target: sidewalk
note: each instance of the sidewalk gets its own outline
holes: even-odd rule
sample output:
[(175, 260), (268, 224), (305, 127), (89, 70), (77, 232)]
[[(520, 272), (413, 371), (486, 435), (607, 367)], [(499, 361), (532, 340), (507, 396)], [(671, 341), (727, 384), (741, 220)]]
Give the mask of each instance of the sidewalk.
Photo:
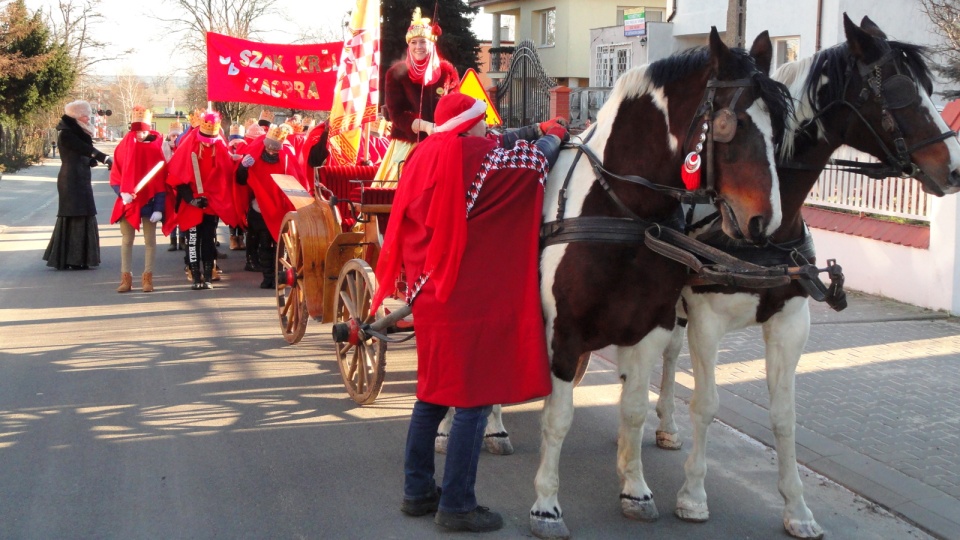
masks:
[[(812, 329), (797, 371), (796, 382), (798, 462), (914, 523), (939, 538), (960, 538), (960, 335), (960, 321), (940, 313), (852, 291), (847, 309), (837, 314), (823, 304), (811, 302)], [(769, 423), (762, 331), (758, 326), (728, 335), (721, 344), (717, 372), (721, 406), (717, 419), (771, 447), (775, 442)], [(681, 354), (677, 376), (677, 397), (688, 403), (694, 386), (687, 347)], [(659, 385), (659, 365), (651, 381)]]

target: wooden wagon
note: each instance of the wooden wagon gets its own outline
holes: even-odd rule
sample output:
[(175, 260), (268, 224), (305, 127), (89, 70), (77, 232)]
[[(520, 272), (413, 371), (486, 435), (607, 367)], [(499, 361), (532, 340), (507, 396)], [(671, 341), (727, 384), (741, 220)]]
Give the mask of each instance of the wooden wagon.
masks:
[[(377, 282), (374, 273), (395, 190), (388, 187), (372, 187), (375, 166), (325, 166), (319, 167), (314, 198), (305, 194), (299, 184), (283, 187), (284, 179), (275, 177), (297, 209), (284, 217), (279, 234), (276, 253), (276, 305), (283, 337), (290, 344), (298, 343), (303, 338), (309, 318), (324, 323), (341, 323), (366, 324), (385, 318), (388, 312), (382, 305), (374, 316), (369, 313)], [(365, 334), (363, 338), (336, 342), (336, 357), (349, 396), (360, 404), (370, 404), (376, 399), (382, 387), (385, 371), (386, 340), (378, 336)], [(412, 331), (412, 324), (401, 321), (386, 331)]]

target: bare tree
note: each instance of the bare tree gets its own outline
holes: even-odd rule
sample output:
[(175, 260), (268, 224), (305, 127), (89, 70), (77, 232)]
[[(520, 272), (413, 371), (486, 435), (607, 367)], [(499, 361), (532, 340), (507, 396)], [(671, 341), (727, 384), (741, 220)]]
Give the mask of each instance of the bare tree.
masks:
[(943, 40), (942, 44), (933, 50), (940, 54), (943, 61), (937, 66), (937, 70), (954, 88), (941, 93), (948, 99), (954, 99), (960, 97), (960, 0), (920, 0), (922, 8), (936, 27), (940, 30), (939, 34)]
[(119, 75), (118, 74), (110, 88), (110, 92), (113, 102), (120, 107), (120, 111), (114, 111), (119, 112), (123, 120), (124, 126), (130, 123), (131, 119), (131, 111), (135, 105), (143, 105), (149, 96), (148, 85), (139, 77), (135, 75), (130, 70), (126, 70)]
[(53, 34), (54, 41), (66, 48), (70, 55), (81, 82), (90, 77), (93, 66), (99, 63), (118, 59), (133, 52), (131, 48), (111, 56), (105, 55), (106, 43), (94, 38), (94, 27), (106, 21), (100, 10), (100, 0), (58, 0), (55, 6), (48, 6), (44, 15)]
[[(164, 0), (168, 4), (173, 5), (178, 16), (171, 18), (160, 18), (169, 26), (172, 31), (184, 34), (185, 39), (180, 40), (184, 49), (195, 58), (194, 67), (187, 71), (190, 78), (190, 87), (188, 91), (188, 98), (192, 104), (206, 103), (205, 40), (206, 33), (210, 31), (243, 39), (255, 38), (259, 30), (256, 26), (257, 21), (265, 16), (279, 13), (276, 6), (278, 0)], [(252, 107), (248, 104), (240, 103), (214, 102), (213, 107), (224, 115), (224, 128), (229, 127), (230, 119), (244, 117)]]

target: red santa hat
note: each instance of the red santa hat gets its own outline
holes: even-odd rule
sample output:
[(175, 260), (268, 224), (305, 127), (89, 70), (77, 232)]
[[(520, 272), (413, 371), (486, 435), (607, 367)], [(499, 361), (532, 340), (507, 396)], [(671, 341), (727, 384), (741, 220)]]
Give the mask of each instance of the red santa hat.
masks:
[(435, 113), (436, 124), (434, 128), (434, 133), (451, 131), (458, 134), (465, 132), (474, 126), (477, 122), (485, 117), (487, 107), (485, 102), (460, 93), (452, 93), (442, 97), (437, 106)]

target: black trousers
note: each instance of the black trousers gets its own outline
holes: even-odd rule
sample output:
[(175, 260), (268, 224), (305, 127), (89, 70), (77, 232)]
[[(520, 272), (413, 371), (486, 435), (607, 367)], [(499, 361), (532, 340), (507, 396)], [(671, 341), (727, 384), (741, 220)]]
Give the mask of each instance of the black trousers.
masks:
[(187, 231), (187, 247), (185, 257), (186, 264), (196, 263), (200, 263), (212, 265), (216, 259), (216, 247), (215, 242), (219, 218), (215, 215), (204, 214), (203, 219), (197, 226)]
[(256, 256), (261, 268), (264, 277), (274, 277), (275, 271), (276, 243), (269, 231), (261, 214), (250, 207), (247, 216), (247, 221), (248, 249), (251, 244), (256, 246)]

